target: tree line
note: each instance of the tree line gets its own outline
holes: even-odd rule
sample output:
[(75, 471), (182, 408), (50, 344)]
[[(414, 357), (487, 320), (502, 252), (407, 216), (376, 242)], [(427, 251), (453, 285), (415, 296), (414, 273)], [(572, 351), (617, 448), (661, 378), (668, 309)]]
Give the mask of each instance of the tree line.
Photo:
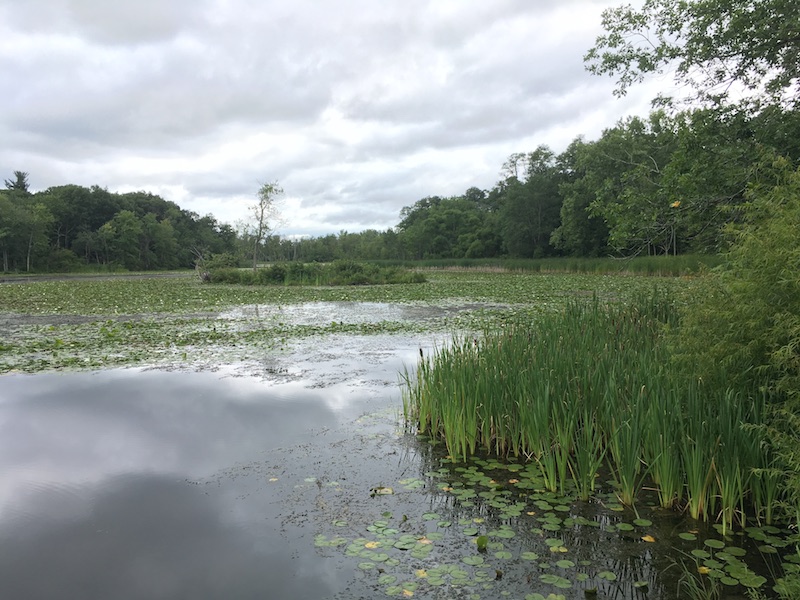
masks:
[(402, 209), (398, 225), (390, 230), (340, 234), (296, 242), (284, 256), (310, 260), (330, 260), (337, 257), (418, 259), (577, 256), (581, 257), (695, 253), (715, 253), (725, 248), (725, 225), (741, 220), (749, 186), (756, 180), (763, 185), (775, 178), (772, 165), (779, 155), (796, 166), (800, 160), (800, 112), (775, 106), (751, 115), (738, 107), (698, 109), (682, 112), (653, 111), (647, 118), (631, 117), (604, 131), (597, 141), (576, 137), (560, 155), (543, 145), (530, 152), (512, 154), (502, 167), (499, 180), (489, 191), (473, 187), (454, 197), (428, 196)]
[(5, 190), (0, 191), (0, 251), (3, 272), (58, 271), (80, 270), (89, 266), (135, 270), (190, 268), (200, 254), (235, 252), (237, 235), (230, 225), (218, 222), (212, 215), (200, 216), (158, 196), (147, 192), (113, 193), (97, 186), (61, 185), (31, 194), (27, 172), (16, 171), (12, 179), (5, 180)]
[(763, 185), (770, 179), (773, 160), (780, 155), (795, 165), (800, 164), (800, 111), (775, 105), (753, 113), (736, 106), (703, 108), (679, 112), (655, 110), (647, 118), (630, 117), (605, 130), (598, 139), (589, 141), (577, 136), (560, 155), (543, 145), (530, 152), (513, 153), (501, 166), (499, 181), (488, 191), (472, 187), (456, 197), (427, 196), (401, 209), (397, 226), (381, 231), (344, 232), (311, 238), (290, 239), (256, 228), (219, 223), (212, 215), (201, 216), (149, 192), (113, 193), (97, 186), (62, 185), (31, 194), (26, 173), (17, 171), (0, 192), (0, 249), (3, 271), (65, 271), (96, 265), (134, 270), (191, 268), (199, 257), (225, 254), (244, 265), (254, 261), (296, 260), (324, 263), (338, 258), (419, 260), (424, 259), (577, 256), (702, 253), (716, 253), (725, 246), (724, 226), (741, 218), (749, 185), (756, 181)]

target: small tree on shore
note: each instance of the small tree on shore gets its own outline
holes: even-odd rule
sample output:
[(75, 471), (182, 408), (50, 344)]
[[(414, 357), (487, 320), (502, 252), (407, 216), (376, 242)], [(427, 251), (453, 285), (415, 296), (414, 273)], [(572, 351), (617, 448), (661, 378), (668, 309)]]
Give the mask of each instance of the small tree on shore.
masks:
[(257, 202), (250, 207), (250, 212), (252, 216), (251, 229), (253, 237), (253, 270), (257, 268), (259, 248), (271, 230), (279, 214), (276, 204), (276, 198), (283, 193), (283, 189), (279, 186), (277, 182), (263, 184), (260, 188), (257, 195)]

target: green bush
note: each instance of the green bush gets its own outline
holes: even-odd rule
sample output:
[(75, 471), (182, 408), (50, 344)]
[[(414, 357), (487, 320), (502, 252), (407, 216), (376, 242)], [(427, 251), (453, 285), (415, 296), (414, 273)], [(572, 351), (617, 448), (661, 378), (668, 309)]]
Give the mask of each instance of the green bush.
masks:
[(207, 281), (214, 283), (243, 284), (252, 283), (252, 271), (244, 271), (234, 268), (218, 268), (209, 271), (209, 276)]
[(57, 272), (61, 273), (68, 272), (76, 272), (82, 270), (83, 262), (75, 253), (68, 249), (58, 248), (51, 251), (48, 257), (47, 266), (48, 272)]
[(729, 227), (728, 232), (732, 241), (725, 263), (713, 271), (699, 290), (697, 300), (683, 319), (679, 342), (684, 360), (693, 366), (698, 376), (720, 378), (733, 387), (767, 388), (776, 401), (797, 401), (800, 384), (800, 233), (800, 170), (791, 170), (784, 161), (778, 160), (773, 168), (780, 171), (778, 185), (766, 189), (755, 187), (750, 191), (744, 222)]
[[(796, 524), (800, 524), (800, 169), (793, 169), (786, 160), (779, 159), (770, 164), (764, 178), (773, 183), (751, 187), (742, 223), (730, 226), (731, 247), (726, 256), (726, 263), (711, 272), (690, 310), (685, 315), (676, 335), (680, 367), (691, 369), (696, 377), (702, 378), (717, 388), (744, 392), (754, 398), (763, 393), (771, 399), (767, 421), (762, 428), (770, 445), (763, 452), (772, 452), (777, 459), (771, 474), (780, 484), (784, 512), (794, 516)], [(800, 589), (800, 576), (788, 572), (778, 590), (782, 598), (796, 598), (796, 591)], [(766, 473), (753, 472), (759, 478)]]
[(260, 269), (254, 272), (254, 283), (263, 284), (281, 284), (285, 283), (287, 276), (287, 270), (282, 264), (274, 264), (269, 267)]
[(223, 253), (219, 254), (213, 254), (209, 259), (205, 260), (203, 265), (204, 269), (209, 271), (212, 270), (224, 268), (235, 268), (239, 267), (239, 260), (235, 255), (228, 253)]

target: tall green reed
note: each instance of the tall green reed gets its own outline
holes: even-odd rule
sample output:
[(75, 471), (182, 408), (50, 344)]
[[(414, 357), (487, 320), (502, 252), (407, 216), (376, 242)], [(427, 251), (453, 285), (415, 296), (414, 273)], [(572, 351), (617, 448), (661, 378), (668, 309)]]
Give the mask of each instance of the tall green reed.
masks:
[(696, 519), (720, 518), (725, 530), (749, 515), (770, 515), (764, 504), (776, 502), (769, 476), (753, 477), (754, 470), (767, 468), (758, 427), (761, 417), (760, 404), (739, 394), (727, 393), (716, 382), (712, 385), (674, 370), (662, 329), (678, 325), (671, 299), (656, 293), (624, 305), (604, 305), (597, 301), (570, 301), (561, 312), (545, 315), (535, 322), (516, 322), (503, 329), (485, 331), (480, 338), (461, 338), (421, 360), (414, 378), (407, 373), (404, 406), (405, 418), (421, 432), (443, 438), (453, 460), (465, 460), (478, 449), (502, 456), (524, 457), (536, 463), (547, 489), (560, 492), (572, 481), (582, 499), (591, 496), (603, 460), (608, 463), (622, 502), (633, 505), (646, 477), (650, 478), (664, 507), (684, 507)]
[(579, 500), (588, 501), (594, 492), (599, 471), (603, 463), (606, 451), (602, 438), (602, 432), (599, 427), (594, 413), (584, 409), (574, 429), (572, 443), (573, 451), (570, 455), (568, 461), (571, 477), (575, 483)]

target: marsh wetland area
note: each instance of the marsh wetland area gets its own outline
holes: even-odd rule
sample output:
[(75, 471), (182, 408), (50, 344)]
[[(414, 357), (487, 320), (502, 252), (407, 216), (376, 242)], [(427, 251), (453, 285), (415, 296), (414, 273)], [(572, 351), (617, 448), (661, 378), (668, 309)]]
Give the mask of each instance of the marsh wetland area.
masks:
[[(436, 433), (450, 416), (427, 411), (417, 370), (434, 370), (451, 346), (482, 357), (480, 338), (503, 347), (503, 334), (522, 321), (533, 324), (576, 303), (615, 305), (658, 289), (676, 302), (692, 293), (692, 278), (432, 270), (424, 283), (374, 286), (309, 287), (202, 284), (195, 276), (84, 278), (0, 283), (0, 569), (5, 597), (14, 598), (471, 598), (669, 600), (689, 597), (678, 584), (691, 576), (699, 598), (769, 598), (780, 574), (796, 565), (789, 529), (764, 514), (764, 506), (748, 513), (742, 499), (771, 491), (768, 486), (740, 487), (732, 509), (725, 504), (721, 474), (703, 504), (675, 482), (677, 497), (665, 496), (666, 481), (654, 486), (653, 477), (667, 472), (664, 458), (689, 452), (668, 446), (625, 469), (619, 454), (624, 443), (648, 447), (644, 441), (611, 433), (608, 449), (577, 458), (503, 438), (494, 427), (489, 438), (445, 439)], [(569, 439), (589, 445), (603, 434), (583, 412), (574, 417)], [(609, 420), (621, 431), (646, 437), (648, 424)], [(644, 390), (635, 373), (601, 385)], [(590, 362), (603, 365), (603, 356), (588, 356)], [(466, 412), (481, 415), (479, 403)]]

